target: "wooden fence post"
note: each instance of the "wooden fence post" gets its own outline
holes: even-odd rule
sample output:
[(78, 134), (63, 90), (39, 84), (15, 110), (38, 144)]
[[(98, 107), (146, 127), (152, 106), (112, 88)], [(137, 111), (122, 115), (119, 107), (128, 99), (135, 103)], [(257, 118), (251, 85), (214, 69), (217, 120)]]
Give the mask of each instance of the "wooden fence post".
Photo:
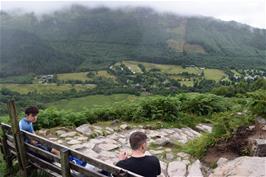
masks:
[(69, 149), (61, 149), (60, 151), (61, 165), (62, 173), (62, 177), (69, 177), (71, 176), (70, 171), (69, 158), (68, 160), (69, 156)]
[(13, 170), (12, 161), (12, 156), (8, 148), (7, 139), (6, 132), (4, 128), (2, 127), (1, 126), (3, 134), (1, 141), (3, 150), (4, 160), (5, 160), (8, 173), (8, 174), (12, 174)]
[(19, 129), (18, 121), (15, 104), (14, 100), (8, 102), (8, 108), (9, 116), (11, 120), (11, 126), (12, 132), (14, 139), (18, 161), (20, 169), (21, 175), (21, 176), (26, 177), (28, 176), (27, 170), (28, 164), (28, 162), (26, 158), (26, 153), (24, 145), (24, 139)]

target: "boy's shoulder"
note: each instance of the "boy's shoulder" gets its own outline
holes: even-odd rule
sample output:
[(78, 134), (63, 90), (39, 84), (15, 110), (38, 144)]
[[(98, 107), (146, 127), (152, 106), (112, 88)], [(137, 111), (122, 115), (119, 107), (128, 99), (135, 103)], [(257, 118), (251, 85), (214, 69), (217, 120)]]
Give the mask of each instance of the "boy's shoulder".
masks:
[(120, 165), (125, 165), (129, 163), (134, 162), (136, 160), (140, 160), (144, 162), (148, 162), (147, 161), (155, 163), (159, 163), (159, 159), (155, 156), (149, 155), (147, 155), (141, 158), (137, 158), (131, 157), (127, 159), (123, 160), (121, 160), (117, 163), (118, 167)]

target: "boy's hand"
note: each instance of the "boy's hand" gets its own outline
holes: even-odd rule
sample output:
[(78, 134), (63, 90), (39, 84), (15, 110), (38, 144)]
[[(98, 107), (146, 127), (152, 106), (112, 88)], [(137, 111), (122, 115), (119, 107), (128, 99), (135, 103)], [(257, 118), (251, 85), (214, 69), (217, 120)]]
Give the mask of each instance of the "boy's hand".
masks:
[(34, 140), (31, 140), (31, 144), (34, 145), (38, 144), (38, 141)]
[(121, 153), (120, 151), (119, 157), (118, 155), (119, 160), (124, 160), (128, 158), (128, 153), (126, 151), (122, 151)]

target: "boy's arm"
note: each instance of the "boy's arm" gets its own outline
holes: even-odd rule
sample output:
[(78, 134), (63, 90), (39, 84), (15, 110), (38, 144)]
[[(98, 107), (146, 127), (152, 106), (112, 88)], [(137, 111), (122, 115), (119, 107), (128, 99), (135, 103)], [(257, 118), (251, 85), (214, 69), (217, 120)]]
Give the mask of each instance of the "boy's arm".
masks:
[[(29, 132), (33, 134), (35, 134), (35, 133), (32, 123), (30, 126)], [(34, 140), (30, 140), (31, 144), (35, 145), (38, 144), (38, 141)]]

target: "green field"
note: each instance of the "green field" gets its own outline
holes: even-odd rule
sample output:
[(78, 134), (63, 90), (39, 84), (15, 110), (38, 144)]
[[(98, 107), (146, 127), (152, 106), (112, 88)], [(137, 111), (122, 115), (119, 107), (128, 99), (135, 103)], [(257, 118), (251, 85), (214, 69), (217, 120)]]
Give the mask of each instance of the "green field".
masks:
[(111, 95), (107, 95), (109, 96), (103, 95), (95, 95), (78, 98), (76, 98), (66, 99), (55, 102), (48, 104), (48, 107), (54, 107), (60, 109), (75, 111), (79, 111), (83, 109), (98, 108), (100, 108), (106, 106), (110, 106), (116, 103), (121, 101), (125, 101), (129, 102), (135, 100), (140, 97), (138, 97), (133, 95), (125, 94), (115, 94)]
[[(75, 73), (71, 73), (57, 74), (57, 76), (58, 80), (62, 80), (66, 81), (71, 80), (88, 81), (91, 81), (92, 79), (92, 78), (87, 76), (88, 72), (79, 72)], [(95, 76), (100, 77), (106, 78), (110, 78), (114, 80), (116, 79), (116, 77), (108, 73), (108, 72), (104, 70), (100, 70), (95, 72)]]
[(98, 70), (100, 71), (96, 71), (96, 76), (99, 77), (110, 79), (116, 80), (116, 77), (113, 75), (104, 70)]
[(76, 73), (69, 73), (57, 74), (57, 79), (59, 80), (63, 80), (67, 81), (68, 80), (76, 80), (85, 81), (92, 80), (88, 77), (87, 76), (88, 72), (80, 72)]
[(122, 63), (126, 65), (128, 68), (129, 69), (133, 72), (136, 73), (142, 73), (142, 71), (139, 67), (138, 64), (141, 64), (133, 61), (123, 61)]
[(195, 74), (199, 74), (200, 72), (200, 70), (196, 67), (186, 67), (184, 68), (178, 65), (172, 65), (156, 64), (144, 62), (126, 61), (128, 62), (125, 62), (126, 66), (129, 62), (131, 64), (128, 66), (133, 67), (135, 65), (137, 68), (138, 66), (138, 64), (142, 64), (148, 71), (152, 69), (158, 69), (162, 72), (168, 74), (178, 74), (184, 72), (192, 73)]
[[(152, 69), (158, 69), (162, 72), (168, 74), (179, 74), (183, 72), (187, 72), (193, 74), (199, 75), (201, 73), (201, 69), (195, 66), (196, 67), (182, 67), (178, 65), (172, 65), (156, 64), (143, 62), (129, 61), (123, 61), (123, 62), (126, 66), (130, 67), (131, 70), (137, 72), (135, 73), (139, 73), (141, 71), (139, 67), (138, 68), (138, 64), (143, 64), (147, 71), (148, 71)], [(223, 70), (217, 69), (212, 69), (206, 68), (204, 69), (205, 79), (218, 81), (225, 77), (226, 77), (226, 75)], [(191, 81), (188, 85), (189, 85), (191, 86)], [(187, 85), (184, 81), (183, 84)], [(180, 78), (175, 78), (178, 79)]]
[(204, 71), (205, 79), (218, 81), (227, 76), (226, 75), (224, 72), (224, 71), (217, 69), (205, 69)]
[(91, 84), (84, 85), (80, 84), (76, 84), (72, 86), (71, 84), (63, 84), (59, 85), (55, 84), (0, 84), (0, 88), (6, 88), (17, 92), (22, 94), (26, 94), (30, 92), (45, 93), (57, 93), (65, 91), (68, 91), (72, 89), (76, 89), (77, 91), (89, 89), (95, 88), (95, 85)]

